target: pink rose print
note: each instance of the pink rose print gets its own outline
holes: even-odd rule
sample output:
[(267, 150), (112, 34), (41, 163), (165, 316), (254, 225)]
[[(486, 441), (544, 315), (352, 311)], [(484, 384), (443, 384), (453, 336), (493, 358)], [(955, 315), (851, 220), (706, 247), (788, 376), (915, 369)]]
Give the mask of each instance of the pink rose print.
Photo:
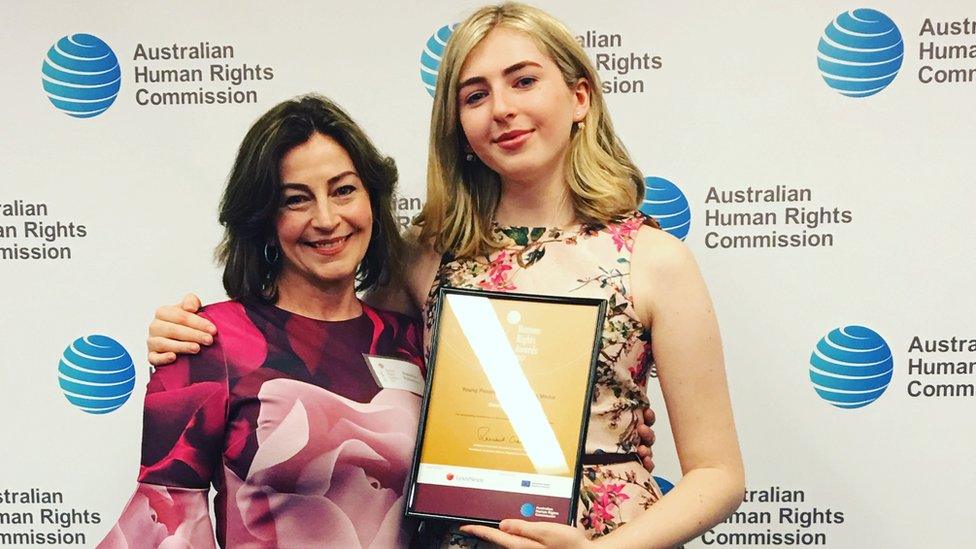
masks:
[(140, 484), (117, 522), (98, 546), (98, 549), (121, 549), (155, 547), (167, 549), (188, 548), (213, 548), (215, 544), (207, 504), (207, 490), (189, 490), (144, 484)]
[(287, 379), (266, 381), (259, 392), (262, 405), (257, 428), (258, 448), (245, 480), (225, 468), (228, 497), (238, 502), (229, 509), (236, 516), (228, 516), (227, 541), (229, 546), (261, 543), (292, 547), (313, 546), (326, 538), (336, 547), (387, 547), (406, 546), (409, 538), (402, 521), (405, 476), (411, 463), (420, 398), (406, 391), (381, 390), (369, 404), (358, 403), (315, 386)]
[(507, 280), (507, 273), (513, 269), (509, 254), (502, 250), (497, 253), (491, 262), (485, 279), (479, 282), (480, 287), (487, 290), (504, 291), (509, 291), (514, 290), (517, 288)]
[(619, 253), (625, 246), (628, 252), (633, 252), (633, 244), (634, 234), (640, 227), (643, 223), (643, 217), (639, 216), (635, 216), (622, 223), (618, 224), (611, 224), (607, 226), (607, 230), (611, 236), (616, 248)]
[(589, 516), (593, 529), (598, 532), (604, 531), (604, 521), (613, 521), (615, 517), (612, 512), (617, 507), (623, 502), (629, 499), (629, 496), (623, 492), (624, 484), (601, 484), (593, 486), (593, 492), (597, 496), (592, 503), (589, 512)]

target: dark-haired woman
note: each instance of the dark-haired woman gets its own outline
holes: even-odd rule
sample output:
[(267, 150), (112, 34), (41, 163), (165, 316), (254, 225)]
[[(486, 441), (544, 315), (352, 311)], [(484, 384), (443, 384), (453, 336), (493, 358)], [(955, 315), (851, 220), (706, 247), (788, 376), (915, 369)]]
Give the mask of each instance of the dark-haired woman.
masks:
[(137, 490), (100, 547), (213, 547), (215, 537), (208, 506), (209, 487), (215, 487), (216, 542), (222, 546), (273, 547), (397, 547), (409, 544), (409, 533), (403, 522), (402, 492), (414, 445), (420, 396), (408, 390), (383, 388), (375, 382), (364, 356), (375, 356), (419, 380), (422, 375), (420, 328), (408, 317), (371, 308), (356, 297), (356, 289), (369, 289), (389, 275), (402, 247), (390, 207), (396, 180), (394, 162), (378, 153), (363, 132), (340, 108), (322, 97), (309, 96), (281, 103), (262, 116), (245, 135), (222, 200), (219, 218), (226, 232), (217, 254), (224, 265), (223, 283), (231, 300), (206, 306), (201, 314), (218, 327), (221, 336), (198, 355), (181, 355), (176, 363), (153, 372), (146, 394), (142, 459)]

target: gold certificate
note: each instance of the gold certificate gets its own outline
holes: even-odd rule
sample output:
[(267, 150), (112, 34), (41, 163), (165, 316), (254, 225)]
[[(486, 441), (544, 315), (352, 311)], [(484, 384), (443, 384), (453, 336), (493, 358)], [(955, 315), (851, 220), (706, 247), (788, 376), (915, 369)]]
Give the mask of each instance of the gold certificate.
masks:
[(439, 297), (416, 453), (408, 487), (407, 516), (494, 524), (507, 517), (572, 524), (575, 518), (581, 459), (605, 304), (603, 300), (540, 296), (443, 288)]

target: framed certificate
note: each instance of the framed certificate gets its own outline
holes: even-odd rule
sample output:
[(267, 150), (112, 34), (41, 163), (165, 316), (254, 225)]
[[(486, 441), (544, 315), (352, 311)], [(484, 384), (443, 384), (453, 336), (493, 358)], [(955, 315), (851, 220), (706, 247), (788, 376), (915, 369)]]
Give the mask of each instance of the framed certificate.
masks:
[(406, 516), (424, 519), (439, 519), (494, 525), (507, 518), (574, 524), (583, 451), (589, 415), (590, 402), (606, 304), (600, 299), (553, 297), (442, 288), (437, 301), (425, 393), (420, 419), (417, 445), (407, 489)]

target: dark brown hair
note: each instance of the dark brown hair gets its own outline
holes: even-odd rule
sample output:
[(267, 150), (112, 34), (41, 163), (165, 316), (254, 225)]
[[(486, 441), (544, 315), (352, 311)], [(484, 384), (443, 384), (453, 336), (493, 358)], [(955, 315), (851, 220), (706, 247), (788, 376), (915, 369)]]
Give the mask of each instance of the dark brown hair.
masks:
[(241, 144), (220, 204), (219, 219), (225, 230), (222, 240), (215, 253), (216, 260), (224, 266), (223, 284), (228, 296), (234, 299), (252, 299), (273, 304), (278, 296), (276, 281), (281, 269), (281, 260), (270, 262), (265, 256), (265, 245), (277, 243), (275, 224), (281, 199), (280, 162), (290, 150), (308, 141), (315, 132), (335, 139), (349, 154), (369, 196), (373, 219), (372, 234), (364, 258), (358, 267), (356, 290), (365, 290), (386, 282), (397, 272), (403, 252), (403, 242), (393, 213), (393, 200), (397, 179), (397, 169), (392, 158), (380, 154), (361, 128), (336, 104), (321, 95), (306, 95), (280, 103), (259, 118), (248, 131)]

